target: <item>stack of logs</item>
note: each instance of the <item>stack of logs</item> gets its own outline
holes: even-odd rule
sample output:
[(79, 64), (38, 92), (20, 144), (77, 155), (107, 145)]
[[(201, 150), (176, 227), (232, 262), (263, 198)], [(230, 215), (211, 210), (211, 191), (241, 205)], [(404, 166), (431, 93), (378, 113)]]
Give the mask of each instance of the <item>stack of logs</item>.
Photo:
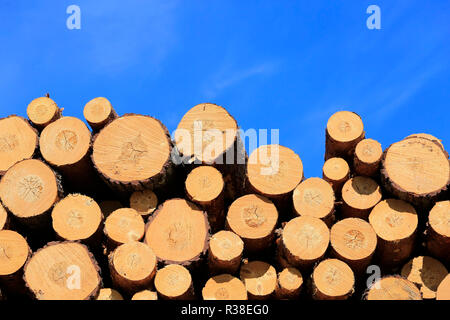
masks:
[(449, 198), (450, 164), (447, 153), (439, 139), (427, 134), (415, 134), (393, 144), (383, 151), (379, 142), (366, 137), (362, 120), (356, 113), (340, 111), (329, 117), (325, 133), (325, 160), (322, 177), (305, 178), (301, 159), (292, 149), (278, 145), (261, 145), (247, 156), (236, 120), (222, 107), (208, 103), (196, 105), (183, 116), (173, 137), (159, 120), (149, 116), (129, 113), (119, 117), (107, 99), (97, 97), (85, 105), (84, 116), (91, 129), (80, 119), (62, 115), (62, 111), (50, 96), (34, 99), (27, 108), (28, 119), (14, 115), (0, 120), (0, 297), (8, 299), (96, 299), (101, 300), (212, 299), (216, 300), (277, 299), (450, 299), (450, 202)]

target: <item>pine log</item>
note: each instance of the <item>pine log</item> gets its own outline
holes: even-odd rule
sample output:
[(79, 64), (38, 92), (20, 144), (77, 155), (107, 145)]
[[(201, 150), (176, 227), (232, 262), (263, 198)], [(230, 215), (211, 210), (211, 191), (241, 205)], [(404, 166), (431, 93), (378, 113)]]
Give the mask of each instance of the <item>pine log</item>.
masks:
[(372, 177), (377, 177), (379, 173), (380, 164), (383, 152), (381, 145), (378, 141), (371, 139), (362, 139), (356, 146), (354, 155), (353, 162), (354, 171), (356, 175)]
[(441, 260), (441, 261), (450, 265), (450, 200), (437, 202), (429, 213), (428, 220), (428, 225), (426, 243), (427, 248), (430, 254)]
[(85, 105), (83, 113), (86, 120), (94, 132), (98, 132), (102, 129), (109, 123), (118, 117), (110, 102), (106, 98), (102, 97), (98, 97), (91, 100)]
[(31, 122), (38, 130), (42, 131), (46, 126), (55, 121), (59, 119), (62, 115), (62, 111), (53, 100), (48, 97), (40, 97), (31, 101), (27, 108), (27, 115)]
[(372, 285), (365, 294), (364, 296), (366, 300), (422, 300), (420, 292), (416, 285), (408, 280), (404, 278), (397, 276), (387, 276), (380, 279), (373, 284)]
[(393, 144), (384, 151), (381, 166), (381, 180), (386, 190), (396, 197), (403, 200), (411, 203), (417, 207), (423, 209), (430, 209), (434, 203), (444, 197), (449, 188), (450, 182), (450, 163), (448, 157), (448, 153), (444, 151), (438, 143), (429, 139), (420, 137), (411, 137)]
[(331, 116), (327, 122), (326, 133), (325, 156), (325, 161), (333, 157), (340, 157), (350, 161), (353, 157), (354, 150), (358, 142), (365, 138), (364, 126), (360, 116), (353, 112), (345, 111), (338, 111)]
[(382, 195), (380, 186), (372, 179), (368, 177), (356, 176), (347, 181), (342, 188), (342, 206), (341, 211), (344, 218), (354, 217), (366, 220), (370, 212), (375, 205), (381, 201)]
[(183, 199), (170, 199), (161, 204), (147, 222), (145, 237), (145, 243), (149, 245), (155, 253), (159, 261), (165, 264), (179, 264), (190, 267), (193, 267), (200, 262), (207, 253), (210, 234), (208, 221), (205, 213), (192, 203)]
[(109, 301), (116, 300), (124, 300), (121, 294), (117, 291), (113, 289), (109, 288), (103, 288), (99, 291), (98, 295), (95, 300), (111, 300)]
[(129, 208), (121, 208), (109, 215), (104, 224), (104, 233), (107, 238), (106, 246), (109, 252), (122, 244), (132, 241), (140, 241), (144, 237), (145, 231), (145, 224), (141, 215), (136, 210)]
[(76, 242), (53, 242), (35, 252), (24, 268), (24, 279), (33, 297), (39, 300), (87, 300), (95, 298), (98, 294), (102, 282), (99, 272), (98, 266), (93, 256), (88, 250), (86, 246)]
[(146, 300), (144, 301), (153, 300), (158, 300), (158, 297), (156, 292), (148, 290), (144, 290), (134, 294), (131, 299), (132, 300)]
[(430, 134), (424, 133), (419, 133), (415, 134), (412, 134), (405, 138), (416, 137), (425, 138), (435, 142), (439, 144), (443, 150), (444, 149), (445, 149), (442, 143), (442, 140), (441, 140), (434, 136)]
[(224, 182), (221, 172), (210, 166), (199, 166), (190, 172), (185, 182), (185, 189), (187, 197), (189, 200), (195, 203), (205, 211), (207, 212), (208, 218), (212, 231), (215, 232), (224, 228), (225, 221), (224, 200)]
[(340, 198), (342, 188), (344, 184), (350, 177), (350, 169), (348, 163), (342, 158), (334, 157), (329, 159), (324, 163), (323, 170), (323, 179), (330, 183), (337, 198)]
[(39, 141), (38, 135), (36, 130), (32, 128), (24, 118), (16, 116), (11, 116), (9, 117), (0, 119), (0, 177), (4, 175), (8, 169), (18, 162), (35, 156)]
[(345, 262), (337, 259), (327, 259), (320, 262), (315, 268), (311, 277), (312, 279), (312, 291), (313, 299), (318, 300), (346, 300), (354, 293), (355, 279), (353, 271)]
[(334, 215), (335, 211), (334, 207), (335, 197), (333, 190), (330, 184), (321, 178), (310, 178), (301, 182), (295, 189), (293, 193), (293, 203), (294, 213), (298, 216), (312, 216), (323, 220), (329, 228), (334, 223), (335, 217)]
[(416, 232), (418, 225), (418, 216), (413, 206), (406, 202), (396, 199), (387, 199), (379, 203), (372, 211), (369, 216), (369, 221), (376, 233), (378, 238), (377, 255), (380, 265), (387, 269), (393, 268), (405, 262), (410, 256), (413, 250), (416, 236)]
[(9, 223), (9, 219), (7, 211), (4, 208), (0, 203), (0, 231), (6, 229), (8, 229)]
[(450, 274), (448, 274), (442, 281), (438, 287), (436, 294), (436, 300), (450, 300)]
[(367, 222), (358, 218), (346, 218), (333, 225), (330, 236), (331, 252), (333, 256), (347, 263), (354, 272), (356, 276), (360, 276), (365, 273), (367, 268), (371, 262), (377, 246), (377, 235), (371, 225)]
[(159, 297), (165, 300), (191, 300), (195, 297), (192, 279), (190, 272), (184, 267), (180, 265), (176, 264), (171, 264), (157, 271), (154, 283)]
[(220, 274), (222, 275), (217, 275), (209, 279), (202, 290), (202, 294), (203, 300), (218, 300), (222, 301), (227, 300), (248, 300), (247, 290), (245, 286), (242, 281), (234, 277), (229, 274)]
[(268, 198), (274, 202), (280, 212), (290, 212), (291, 208), (293, 190), (304, 178), (302, 161), (298, 155), (290, 149), (279, 145), (274, 144), (272, 145), (264, 145), (254, 150), (251, 154), (248, 161), (247, 168), (248, 192), (259, 194)]
[(303, 278), (299, 270), (293, 267), (285, 267), (282, 271), (278, 273), (277, 282), (277, 286), (275, 291), (275, 295), (277, 299), (286, 300), (291, 300), (298, 299), (302, 290), (303, 284)]
[(321, 220), (317, 218), (309, 216), (300, 216), (287, 222), (282, 231), (278, 249), (281, 255), (289, 265), (306, 272), (310, 270), (316, 262), (320, 261), (324, 256), (330, 243), (330, 231), (325, 223)]
[(209, 244), (208, 261), (209, 270), (211, 274), (223, 274), (221, 273), (235, 274), (239, 269), (241, 263), (244, 246), (244, 243), (240, 237), (231, 231), (219, 231), (219, 232), (211, 236)]
[(130, 198), (130, 207), (138, 212), (143, 218), (145, 220), (155, 211), (158, 205), (158, 199), (156, 194), (151, 190), (145, 189), (147, 190), (137, 191), (133, 192)]
[(9, 169), (0, 182), (0, 198), (7, 211), (11, 213), (18, 222), (27, 227), (33, 229), (40, 229), (45, 228), (50, 225), (51, 219), (51, 210), (56, 202), (60, 199), (62, 192), (60, 181), (58, 176), (45, 164), (38, 160), (30, 159), (21, 161)]
[(133, 241), (124, 244), (115, 249), (109, 256), (109, 266), (114, 286), (131, 295), (138, 292), (149, 288), (152, 284), (156, 271), (157, 264), (156, 257), (152, 249), (147, 245), (141, 242)]
[(172, 144), (168, 130), (160, 121), (149, 116), (128, 114), (114, 120), (107, 125), (94, 137), (92, 158), (95, 168), (110, 187), (117, 191), (126, 193), (146, 189), (155, 190), (167, 187), (174, 169), (171, 159)]
[(434, 258), (426, 256), (419, 256), (414, 258), (404, 265), (401, 271), (401, 275), (418, 286), (423, 299), (435, 299), (437, 290), (439, 285), (447, 275), (448, 271), (444, 265)]
[(263, 300), (270, 299), (274, 297), (277, 284), (277, 274), (275, 268), (269, 264), (265, 262), (259, 261), (251, 261), (253, 262), (248, 262), (242, 265), (240, 272), (240, 278), (245, 285), (248, 295), (249, 300)]
[(236, 199), (229, 208), (226, 219), (226, 228), (232, 231), (242, 238), (244, 242), (246, 251), (252, 253), (262, 251), (270, 246), (274, 238), (274, 232), (278, 219), (278, 211), (274, 204), (268, 199), (262, 196), (253, 194), (249, 194)]

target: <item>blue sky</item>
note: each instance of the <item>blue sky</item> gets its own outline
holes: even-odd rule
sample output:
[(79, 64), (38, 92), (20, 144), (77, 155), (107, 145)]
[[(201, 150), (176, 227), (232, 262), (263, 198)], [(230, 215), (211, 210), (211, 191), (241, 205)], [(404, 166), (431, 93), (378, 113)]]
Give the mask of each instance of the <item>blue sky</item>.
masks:
[[(172, 133), (185, 111), (198, 103), (212, 102), (226, 107), (243, 129), (280, 128), (280, 143), (295, 150), (303, 160), (306, 176), (321, 176), (324, 148), (324, 130), (328, 118), (333, 112), (344, 109), (357, 112), (363, 117), (367, 136), (379, 140), (384, 148), (412, 133), (427, 132), (442, 139), (446, 148), (450, 148), (449, 112), (450, 86), (450, 1), (352, 1), (348, 0), (308, 1), (144, 1), (130, 0), (126, 1), (98, 0), (46, 1), (0, 0), (0, 117), (12, 114), (26, 115), (26, 106), (31, 100), (48, 92), (67, 115), (82, 117), (84, 103), (97, 96), (106, 96), (120, 114), (131, 112), (149, 114), (160, 119)], [(81, 9), (81, 30), (67, 30), (66, 25), (66, 7), (76, 3)], [(371, 3), (381, 7), (381, 30), (369, 30), (366, 26), (366, 9)]]

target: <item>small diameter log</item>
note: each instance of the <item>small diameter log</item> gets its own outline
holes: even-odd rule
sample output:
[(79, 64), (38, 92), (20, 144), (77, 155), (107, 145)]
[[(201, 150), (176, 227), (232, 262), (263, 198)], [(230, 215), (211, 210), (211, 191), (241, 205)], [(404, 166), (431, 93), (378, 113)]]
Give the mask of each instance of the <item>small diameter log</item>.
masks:
[(147, 189), (154, 190), (166, 186), (173, 171), (173, 166), (171, 160), (172, 143), (167, 129), (160, 121), (148, 116), (128, 114), (114, 120), (103, 128), (94, 138), (92, 159), (95, 167), (107, 184), (112, 188), (120, 192), (130, 192)]
[(325, 160), (327, 160), (333, 157), (341, 157), (345, 159), (352, 159), (354, 150), (358, 142), (365, 138), (364, 126), (360, 116), (355, 113), (347, 111), (340, 111), (333, 114), (329, 119), (327, 123), (326, 131)]
[(24, 118), (16, 116), (11, 116), (6, 118), (0, 119), (0, 177), (4, 175), (8, 169), (18, 162), (27, 159), (31, 158), (35, 155), (38, 145), (39, 140), (36, 129), (35, 131)]
[(288, 148), (275, 144), (271, 145), (264, 145), (254, 150), (251, 154), (248, 161), (247, 168), (248, 192), (255, 193), (265, 196), (274, 202), (280, 212), (289, 210), (292, 200), (292, 193), (295, 188), (303, 179), (303, 165), (301, 159), (295, 152)]
[(143, 300), (147, 301), (152, 300), (158, 300), (158, 297), (156, 292), (148, 290), (144, 290), (134, 294), (131, 299), (132, 300)]
[(295, 268), (291, 267), (286, 267), (282, 271), (278, 273), (277, 284), (275, 295), (277, 299), (287, 300), (291, 300), (298, 299), (300, 295), (303, 285), (303, 278), (299, 270)]
[(351, 268), (343, 261), (336, 259), (327, 259), (320, 262), (315, 268), (311, 277), (312, 279), (312, 289), (313, 299), (318, 300), (346, 300), (354, 293), (355, 277)]
[(445, 201), (437, 202), (429, 213), (428, 220), (427, 240), (426, 242), (427, 248), (431, 255), (436, 257), (445, 263), (450, 264), (450, 200)]
[(245, 149), (240, 137), (239, 130), (236, 120), (223, 107), (209, 103), (203, 103), (195, 106), (188, 111), (183, 117), (178, 125), (174, 135), (174, 139), (179, 153), (179, 157), (178, 161), (182, 162), (186, 165), (193, 164), (203, 164), (212, 165), (218, 169), (223, 175), (225, 183), (225, 198), (232, 201), (243, 193), (245, 181), (245, 164), (247, 156)]
[(280, 256), (285, 259), (288, 265), (295, 267), (303, 271), (309, 271), (315, 263), (323, 258), (330, 242), (330, 231), (325, 223), (321, 220), (317, 218), (309, 216), (301, 216), (291, 220), (284, 226), (278, 248)]
[(149, 245), (155, 253), (159, 261), (165, 264), (170, 264), (174, 263), (186, 266), (191, 266), (200, 262), (207, 252), (210, 234), (208, 221), (205, 213), (192, 203), (183, 199), (170, 199), (161, 204), (151, 217), (147, 223), (145, 237), (145, 243)]
[(8, 214), (7, 212), (1, 204), (0, 205), (0, 230), (3, 230), (8, 228), (9, 222)]
[(420, 256), (414, 258), (404, 265), (401, 271), (401, 275), (418, 286), (423, 299), (435, 299), (437, 290), (439, 285), (444, 279), (447, 276), (448, 272), (445, 266), (436, 259), (426, 256)]
[(220, 274), (222, 275), (217, 275), (209, 279), (202, 290), (202, 294), (203, 300), (218, 300), (222, 301), (227, 300), (248, 300), (247, 290), (243, 282), (237, 278), (234, 277), (229, 274)]
[(140, 241), (144, 237), (145, 231), (145, 224), (141, 215), (136, 210), (129, 208), (121, 208), (109, 215), (104, 224), (104, 233), (107, 238), (107, 247), (110, 251), (123, 244), (132, 241)]
[(155, 278), (154, 284), (160, 298), (166, 300), (190, 300), (194, 299), (194, 292), (192, 278), (190, 272), (184, 267), (180, 265), (175, 264), (171, 264), (157, 271)]
[(221, 173), (216, 168), (209, 166), (201, 166), (192, 170), (187, 177), (185, 184), (185, 188), (188, 199), (195, 203), (207, 212), (210, 225), (213, 231), (217, 231), (223, 229), (225, 221), (224, 202), (224, 190), (225, 184)]
[(277, 284), (277, 274), (275, 268), (269, 264), (261, 261), (251, 261), (253, 262), (248, 262), (242, 265), (240, 272), (240, 278), (244, 283), (248, 293), (249, 300), (261, 300), (270, 299), (274, 297)]
[(235, 274), (239, 269), (241, 263), (244, 246), (244, 243), (240, 237), (231, 231), (219, 231), (219, 232), (211, 236), (209, 243), (208, 258), (208, 263), (209, 269), (212, 274), (219, 274), (224, 273)]
[(357, 276), (364, 274), (371, 261), (377, 246), (377, 236), (371, 225), (367, 222), (358, 218), (346, 218), (336, 223), (331, 229), (330, 244), (331, 242), (332, 255), (347, 263), (356, 275)]
[(124, 300), (121, 294), (117, 291), (113, 289), (109, 288), (103, 288), (101, 289), (100, 289), (99, 293), (95, 300)]
[(110, 102), (106, 98), (102, 97), (97, 97), (88, 102), (85, 106), (83, 113), (86, 120), (94, 132), (98, 132), (109, 123), (118, 117)]
[(388, 276), (378, 280), (374, 283), (372, 285), (365, 294), (364, 296), (366, 300), (422, 300), (420, 292), (416, 285), (408, 280), (398, 276)]
[(416, 134), (412, 134), (405, 138), (405, 139), (407, 138), (414, 137), (425, 138), (438, 143), (441, 147), (443, 149), (445, 149), (442, 143), (442, 140), (441, 140), (434, 136), (430, 134), (422, 133), (418, 133)]
[(0, 286), (8, 292), (14, 294), (14, 293), (19, 294), (23, 293), (24, 283), (22, 276), (23, 276), (23, 268), (31, 253), (31, 251), (25, 239), (17, 232), (9, 230), (0, 230)]
[(396, 199), (387, 199), (379, 203), (372, 211), (369, 216), (369, 221), (376, 233), (378, 238), (377, 254), (380, 265), (387, 269), (395, 267), (405, 262), (410, 256), (414, 247), (416, 232), (418, 225), (418, 216), (415, 209), (409, 203)]
[(9, 169), (0, 182), (0, 197), (3, 204), (16, 220), (25, 226), (32, 229), (44, 228), (50, 225), (51, 218), (50, 213), (54, 205), (59, 199), (62, 192), (59, 180), (53, 171), (45, 164), (38, 160), (30, 159), (21, 161)]
[(333, 223), (335, 219), (334, 213), (335, 211), (334, 207), (335, 197), (333, 190), (330, 184), (321, 178), (309, 178), (300, 183), (295, 189), (293, 193), (293, 203), (294, 213), (299, 216), (312, 216), (321, 219), (330, 227)]
[(136, 191), (131, 195), (130, 200), (130, 207), (138, 212), (145, 220), (156, 210), (158, 203), (158, 199), (156, 195), (153, 191), (147, 189), (142, 191)]
[(380, 165), (381, 160), (383, 152), (381, 145), (378, 141), (371, 139), (363, 139), (356, 145), (355, 152), (353, 160), (353, 165), (355, 174), (362, 176), (374, 177), (378, 176)]
[(99, 204), (100, 207), (104, 217), (106, 218), (113, 212), (124, 207), (121, 202), (120, 202), (116, 200), (104, 200), (106, 201), (101, 201)]
[(241, 197), (235, 200), (228, 209), (228, 213), (226, 219), (226, 227), (241, 237), (244, 242), (246, 251), (253, 253), (266, 249), (270, 246), (274, 238), (274, 232), (278, 217), (278, 211), (274, 204), (268, 199), (260, 195), (250, 194)]
[(380, 186), (372, 179), (368, 177), (356, 176), (347, 181), (342, 188), (342, 199), (343, 201), (341, 211), (344, 218), (354, 217), (367, 220), (370, 212), (375, 205), (380, 202), (382, 198), (382, 194)]
[(152, 249), (147, 245), (141, 242), (133, 241), (124, 244), (115, 249), (109, 256), (109, 267), (113, 283), (115, 287), (119, 288), (124, 292), (131, 294), (141, 291), (150, 287), (152, 284), (156, 271), (157, 264), (156, 257)]
[(48, 97), (40, 97), (31, 101), (27, 108), (27, 113), (28, 117), (33, 125), (39, 130), (43, 130), (46, 126), (62, 117), (62, 111), (53, 100)]
[(36, 299), (41, 300), (88, 300), (97, 297), (101, 284), (101, 278), (99, 274), (99, 268), (93, 256), (88, 250), (86, 246), (76, 242), (52, 242), (35, 252), (24, 268), (24, 279), (28, 288)]
[(381, 167), (381, 179), (386, 190), (396, 197), (411, 203), (419, 208), (428, 209), (447, 192), (450, 182), (450, 163), (447, 154), (437, 142), (425, 138), (417, 137), (411, 137), (393, 144), (384, 151)]
[(77, 241), (79, 240), (88, 245), (96, 246), (100, 245), (102, 238), (101, 234), (103, 216), (100, 208), (96, 202), (91, 198), (80, 194), (71, 194), (66, 197), (56, 204), (52, 212), (52, 227), (59, 239), (64, 240), (70, 240)]
[(442, 281), (438, 287), (436, 294), (436, 300), (450, 300), (450, 274), (448, 274)]
[(323, 170), (323, 179), (330, 183), (336, 196), (340, 196), (342, 188), (344, 184), (350, 177), (350, 169), (348, 163), (342, 158), (334, 157), (329, 159), (324, 163)]

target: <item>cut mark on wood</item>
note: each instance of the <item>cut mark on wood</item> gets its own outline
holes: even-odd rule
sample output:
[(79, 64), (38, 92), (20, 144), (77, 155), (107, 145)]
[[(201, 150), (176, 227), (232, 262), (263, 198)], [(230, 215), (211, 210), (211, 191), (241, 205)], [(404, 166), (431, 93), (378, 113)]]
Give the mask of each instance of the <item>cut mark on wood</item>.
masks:
[(403, 222), (403, 217), (398, 214), (394, 212), (395, 213), (391, 213), (387, 216), (386, 216), (385, 220), (388, 225), (393, 228), (400, 226)]
[(325, 278), (328, 283), (328, 284), (332, 285), (337, 283), (340, 278), (341, 278), (339, 269), (338, 269), (334, 267), (329, 267), (327, 271), (325, 273)]
[(223, 287), (217, 289), (214, 295), (217, 299), (218, 300), (224, 300), (229, 298), (229, 294), (227, 289)]
[(134, 253), (132, 254), (130, 254), (127, 258), (127, 265), (131, 268), (136, 268), (140, 263), (141, 265), (142, 259), (138, 254)]
[(191, 227), (178, 222), (173, 224), (168, 228), (167, 233), (169, 246), (178, 250), (183, 250), (191, 240), (192, 237), (191, 232)]
[(242, 213), (244, 221), (249, 227), (256, 228), (260, 227), (261, 225), (265, 223), (266, 219), (264, 215), (259, 212), (260, 209), (259, 209), (257, 205), (251, 205), (251, 206), (243, 208), (243, 213)]
[(58, 149), (64, 151), (70, 151), (74, 150), (78, 142), (78, 138), (76, 133), (70, 130), (64, 130), (60, 132), (59, 132), (56, 138), (55, 144)]
[(119, 160), (124, 161), (132, 161), (136, 166), (139, 162), (145, 155), (148, 151), (148, 147), (144, 142), (140, 134), (132, 141), (126, 142), (122, 147), (122, 151)]
[(364, 243), (365, 237), (360, 231), (356, 230), (350, 230), (344, 234), (344, 240), (345, 244), (348, 248), (355, 249), (359, 249), (364, 247)]
[(33, 175), (29, 175), (21, 178), (18, 185), (18, 195), (25, 201), (30, 203), (40, 199), (43, 189), (43, 182), (39, 176)]
[(321, 192), (316, 189), (306, 189), (304, 193), (304, 200), (308, 205), (316, 207), (321, 205), (323, 201)]
[(19, 142), (16, 136), (17, 135), (13, 135), (9, 134), (11, 135), (6, 135), (1, 137), (0, 140), (0, 152), (11, 152), (16, 149), (19, 144)]
[(69, 212), (69, 216), (67, 221), (68, 225), (74, 228), (79, 229), (84, 223), (84, 219), (83, 214), (78, 211), (73, 209)]
[(67, 271), (66, 265), (64, 262), (60, 262), (55, 264), (49, 269), (48, 274), (50, 280), (51, 280), (58, 285), (62, 287), (66, 286), (66, 279), (67, 275), (66, 271)]
[(4, 259), (10, 260), (11, 258), (9, 254), (8, 255), (9, 247), (10, 246), (3, 247), (5, 246), (0, 246), (0, 260), (6, 260)]

